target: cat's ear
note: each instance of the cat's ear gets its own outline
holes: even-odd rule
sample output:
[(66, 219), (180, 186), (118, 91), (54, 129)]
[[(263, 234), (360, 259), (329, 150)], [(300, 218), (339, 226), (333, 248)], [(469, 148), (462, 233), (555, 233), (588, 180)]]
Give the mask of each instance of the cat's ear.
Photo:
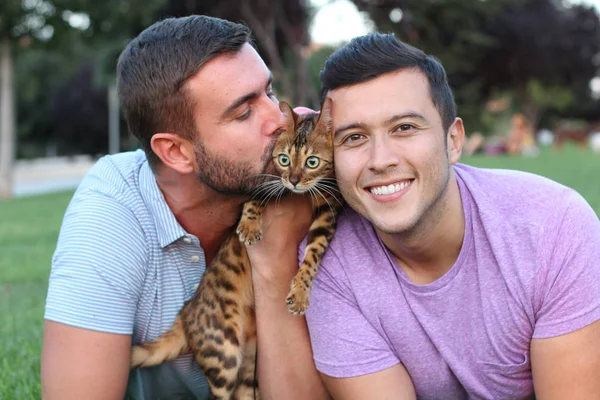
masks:
[(331, 135), (333, 130), (331, 113), (332, 105), (332, 101), (330, 97), (326, 97), (320, 111), (319, 118), (317, 125), (319, 127), (319, 131), (328, 134), (326, 135)]
[(298, 116), (293, 110), (288, 103), (284, 102), (285, 101), (280, 101), (279, 103), (279, 107), (280, 109), (283, 113), (285, 117), (286, 123), (292, 128), (292, 132), (294, 127), (297, 122)]

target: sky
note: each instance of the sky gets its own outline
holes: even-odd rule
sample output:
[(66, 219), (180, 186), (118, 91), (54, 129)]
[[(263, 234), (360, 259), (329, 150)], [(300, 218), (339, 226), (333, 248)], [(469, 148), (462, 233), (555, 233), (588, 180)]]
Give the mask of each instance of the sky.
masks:
[[(311, 36), (314, 42), (324, 44), (329, 44), (336, 45), (342, 42), (347, 41), (356, 36), (362, 35), (373, 29), (373, 25), (366, 15), (359, 13), (355, 5), (349, 0), (311, 0), (312, 4), (320, 8), (316, 15), (310, 30)], [(594, 5), (600, 11), (600, 0), (564, 0), (568, 3), (581, 3)], [(397, 16), (401, 16), (401, 12), (397, 10)]]
[(314, 6), (321, 7), (315, 16), (310, 29), (311, 39), (316, 43), (337, 45), (341, 42), (347, 41), (353, 37), (365, 34), (372, 30), (372, 26), (367, 16), (361, 14), (350, 0), (310, 0)]

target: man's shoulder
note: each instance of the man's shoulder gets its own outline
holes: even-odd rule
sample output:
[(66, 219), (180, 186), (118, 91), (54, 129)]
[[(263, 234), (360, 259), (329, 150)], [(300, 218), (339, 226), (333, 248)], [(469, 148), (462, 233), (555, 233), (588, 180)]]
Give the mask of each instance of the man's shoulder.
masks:
[(479, 168), (457, 163), (454, 169), (458, 177), (461, 193), (469, 196), (480, 214), (490, 216), (497, 215), (507, 222), (515, 220), (521, 222), (526, 221), (535, 225), (542, 224), (551, 216), (564, 212), (574, 197), (578, 195), (575, 190), (543, 176), (528, 172), (508, 169)]
[(145, 158), (142, 152), (136, 151), (101, 157), (89, 170), (75, 192), (66, 210), (61, 231), (76, 233), (80, 237), (88, 235), (97, 227), (102, 227), (102, 234), (116, 238), (120, 235), (134, 235), (141, 237), (143, 232), (140, 224), (141, 214), (142, 194), (140, 186), (140, 169), (144, 166)]
[(146, 158), (144, 154), (141, 150), (133, 151), (104, 156), (97, 161), (90, 169), (81, 182), (79, 189), (91, 190), (112, 197), (118, 197), (120, 195), (139, 187), (139, 177), (140, 169), (144, 167), (148, 168)]
[(350, 273), (356, 266), (363, 269), (365, 265), (374, 265), (373, 258), (380, 255), (375, 249), (380, 247), (379, 240), (370, 222), (348, 206), (341, 212), (338, 218), (336, 231), (325, 256), (325, 262), (331, 270), (346, 270), (346, 273)]
[(337, 219), (337, 225), (336, 232), (331, 244), (335, 247), (343, 246), (348, 244), (352, 245), (352, 242), (364, 240), (366, 237), (370, 237), (374, 238), (375, 233), (370, 222), (363, 217), (348, 205), (346, 205), (343, 211), (339, 215)]

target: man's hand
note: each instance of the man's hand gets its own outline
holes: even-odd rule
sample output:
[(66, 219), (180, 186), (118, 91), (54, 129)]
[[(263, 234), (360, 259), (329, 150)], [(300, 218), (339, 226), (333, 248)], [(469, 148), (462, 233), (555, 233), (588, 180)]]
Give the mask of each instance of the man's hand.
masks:
[(256, 243), (247, 247), (248, 252), (253, 268), (253, 279), (256, 285), (273, 285), (278, 288), (284, 287), (289, 290), (291, 280), (297, 270), (297, 263), (290, 265), (279, 262), (292, 253), (296, 256), (298, 246), (307, 233), (312, 219), (312, 209), (310, 197), (292, 194), (268, 204), (263, 213), (262, 234), (262, 239)]
[(308, 231), (312, 217), (312, 208), (309, 196), (290, 195), (281, 200), (268, 205), (263, 213), (262, 240), (247, 247), (252, 267), (252, 278), (254, 287), (258, 352), (258, 376), (261, 389), (261, 398), (266, 399), (312, 400), (328, 399), (327, 394), (314, 365), (308, 332), (304, 317), (291, 315), (287, 309), (285, 299), (290, 289), (292, 279), (298, 270), (298, 246)]

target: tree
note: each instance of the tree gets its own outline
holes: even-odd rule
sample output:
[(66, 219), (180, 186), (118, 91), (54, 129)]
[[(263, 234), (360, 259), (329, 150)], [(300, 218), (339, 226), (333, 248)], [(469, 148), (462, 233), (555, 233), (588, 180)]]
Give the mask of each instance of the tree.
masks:
[(54, 37), (59, 37), (71, 28), (69, 22), (64, 13), (69, 5), (74, 5), (75, 1), (58, 0), (54, 1), (46, 0), (8, 0), (0, 3), (0, 125), (0, 197), (12, 197), (12, 185), (13, 167), (15, 155), (15, 106), (14, 69), (14, 51), (18, 43), (27, 44), (32, 41), (47, 41)]
[[(447, 70), (450, 83), (454, 90), (459, 111), (471, 127), (481, 128), (481, 106), (494, 92), (512, 90), (519, 106), (535, 124), (548, 109), (566, 109), (570, 98), (579, 105), (581, 98), (589, 98), (588, 82), (598, 72), (593, 60), (600, 52), (600, 21), (593, 7), (580, 5), (567, 7), (557, 0), (446, 0), (353, 0), (359, 9), (368, 12), (380, 30), (395, 32), (399, 37), (439, 58)], [(401, 19), (396, 22), (391, 21), (392, 10)]]
[(306, 0), (289, 0), (283, 1), (255, 0), (169, 0), (159, 12), (159, 17), (182, 16), (193, 14), (204, 14), (244, 23), (250, 27), (255, 37), (259, 52), (273, 72), (275, 83), (281, 99), (299, 105), (318, 106), (318, 98), (313, 86), (308, 83), (308, 65), (304, 48), (309, 43), (308, 30), (308, 24), (311, 11)]
[[(85, 149), (92, 154), (107, 152), (106, 133), (108, 129), (108, 94), (115, 85), (115, 69), (118, 56), (127, 42), (135, 35), (154, 21), (158, 8), (164, 5), (164, 0), (137, 1), (133, 0), (110, 0), (101, 2), (86, 0), (55, 0), (51, 2), (38, 0), (24, 0), (20, 7), (23, 15), (12, 22), (13, 28), (9, 29), (15, 57), (9, 64), (17, 66), (13, 86), (18, 85), (17, 108), (17, 137), (19, 141), (17, 155), (31, 157), (44, 155), (45, 146), (52, 148), (57, 145), (60, 152), (67, 154), (76, 152), (78, 148)], [(88, 129), (80, 129), (86, 125), (79, 125), (79, 135), (74, 135), (73, 125), (77, 122), (85, 122), (76, 117), (81, 114), (88, 114)], [(37, 18), (43, 12), (44, 27), (40, 28), (41, 22), (34, 23), (38, 30), (25, 29), (32, 23), (23, 25), (25, 21)], [(80, 102), (62, 106), (79, 96)], [(11, 0), (10, 6), (19, 5), (19, 1)], [(9, 4), (1, 3), (0, 10)], [(78, 108), (84, 108), (80, 114)], [(54, 95), (59, 91), (61, 96)]]
[(514, 3), (502, 9), (485, 29), (487, 34), (494, 38), (497, 45), (487, 51), (480, 67), (486, 76), (483, 92), (488, 93), (494, 88), (513, 89), (520, 107), (536, 127), (544, 111), (551, 109), (563, 111), (577, 98), (590, 98), (589, 83), (598, 71), (598, 67), (594, 62), (594, 57), (600, 57), (600, 19), (596, 11), (590, 6), (579, 5), (567, 7), (556, 1), (550, 0), (528, 0)]
[[(93, 0), (53, 0), (62, 7), (63, 19), (70, 21), (69, 28), (45, 41), (25, 35), (15, 42), (24, 42), (28, 46), (18, 46), (16, 80), (19, 86), (18, 107), (19, 156), (24, 157), (42, 156), (47, 147), (61, 154), (74, 154), (80, 152), (97, 155), (107, 151), (108, 109), (108, 94), (115, 85), (116, 60), (128, 41), (154, 22), (166, 17), (202, 14), (217, 16), (249, 24), (248, 19), (242, 16), (242, 0), (147, 0), (107, 0), (100, 2)], [(277, 2), (277, 9), (269, 10), (269, 17), (263, 16), (261, 7), (266, 7), (267, 3), (259, 0), (243, 0), (248, 2), (250, 9), (245, 11), (249, 19), (255, 18), (253, 30), (259, 52), (276, 75), (275, 85), (280, 98), (298, 104), (318, 107), (317, 88), (307, 83), (306, 69), (301, 68), (305, 60), (304, 46), (307, 42), (307, 19), (310, 12), (302, 0)], [(127, 149), (133, 146), (133, 140), (127, 135), (121, 135), (120, 141)], [(275, 29), (273, 36), (259, 36), (261, 23), (264, 31)], [(120, 119), (119, 127), (125, 128), (124, 120)], [(267, 50), (266, 42), (273, 44)], [(288, 43), (295, 43), (293, 50)]]

